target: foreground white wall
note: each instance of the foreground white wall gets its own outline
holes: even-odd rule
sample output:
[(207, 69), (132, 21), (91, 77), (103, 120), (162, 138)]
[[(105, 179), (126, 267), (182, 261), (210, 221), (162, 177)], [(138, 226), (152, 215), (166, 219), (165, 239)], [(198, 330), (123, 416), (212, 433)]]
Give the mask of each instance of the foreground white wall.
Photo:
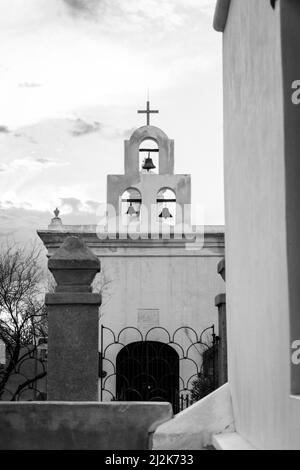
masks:
[(153, 450), (202, 450), (212, 445), (213, 435), (220, 433), (232, 433), (234, 429), (233, 415), (230, 391), (228, 384), (225, 384), (214, 392), (177, 415), (172, 419), (161, 425), (157, 428), (153, 436)]
[[(300, 31), (299, 27), (300, 11), (296, 0), (277, 1), (275, 11), (269, 1), (255, 0), (248, 1), (232, 0), (224, 36), (225, 180), (226, 204), (226, 279), (228, 326), (229, 381), (231, 387), (236, 430), (258, 449), (300, 449), (300, 398), (291, 397), (290, 376), (290, 303), (287, 249), (286, 219), (288, 209), (286, 191), (288, 185), (285, 180), (287, 151), (284, 123), (288, 109), (284, 105), (283, 92), (289, 83), (282, 80), (286, 75), (286, 54), (294, 54), (294, 62), (299, 61)], [(295, 129), (293, 135), (289, 135), (290, 146), (299, 151), (299, 139)], [(291, 37), (285, 41), (282, 62), (281, 40), (288, 30), (292, 32)], [(294, 196), (298, 193), (294, 187)]]

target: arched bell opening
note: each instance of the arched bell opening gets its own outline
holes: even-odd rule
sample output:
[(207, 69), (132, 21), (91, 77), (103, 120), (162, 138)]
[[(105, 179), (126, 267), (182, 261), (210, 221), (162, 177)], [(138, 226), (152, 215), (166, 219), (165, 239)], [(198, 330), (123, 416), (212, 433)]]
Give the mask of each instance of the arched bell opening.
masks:
[(150, 173), (159, 174), (159, 149), (158, 145), (156, 141), (152, 139), (146, 139), (141, 142), (139, 149), (139, 166), (140, 172), (145, 173)]
[(140, 214), (141, 210), (142, 198), (141, 194), (139, 190), (135, 188), (129, 188), (124, 191), (121, 197), (121, 210), (122, 222), (126, 225), (132, 222), (140, 222)]
[(176, 194), (172, 189), (168, 188), (163, 188), (158, 191), (156, 200), (157, 206), (157, 216), (159, 221), (166, 224), (171, 225), (176, 225)]

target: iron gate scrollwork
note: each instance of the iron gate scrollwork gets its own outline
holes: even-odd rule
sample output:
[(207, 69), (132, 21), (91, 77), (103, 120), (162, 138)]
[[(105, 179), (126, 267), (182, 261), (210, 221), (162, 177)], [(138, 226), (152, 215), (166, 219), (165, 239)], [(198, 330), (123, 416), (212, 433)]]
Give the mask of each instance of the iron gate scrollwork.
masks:
[(152, 327), (145, 333), (135, 327), (126, 327), (115, 333), (112, 329), (101, 325), (101, 348), (99, 366), (99, 376), (101, 380), (101, 388), (100, 395), (101, 401), (113, 400), (122, 401), (170, 401), (176, 414), (217, 388), (217, 364), (218, 338), (215, 333), (214, 325), (207, 328), (199, 335), (193, 328), (185, 326), (176, 329), (172, 334), (166, 329), (162, 327)]
[(36, 345), (28, 345), (21, 348), (19, 356), (14, 360), (8, 352), (6, 356), (5, 364), (0, 364), (0, 401), (43, 401), (47, 400), (47, 394), (46, 390), (47, 386), (47, 341), (40, 342)]

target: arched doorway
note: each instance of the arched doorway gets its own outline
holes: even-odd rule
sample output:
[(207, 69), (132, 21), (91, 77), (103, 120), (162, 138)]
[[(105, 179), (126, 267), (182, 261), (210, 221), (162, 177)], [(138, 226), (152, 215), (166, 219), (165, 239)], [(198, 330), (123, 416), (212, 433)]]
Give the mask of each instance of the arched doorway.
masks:
[(179, 390), (179, 357), (176, 351), (169, 345), (154, 341), (143, 341), (132, 343), (126, 346), (118, 353), (116, 361), (116, 399), (124, 401), (165, 401), (170, 402), (173, 406), (174, 412), (178, 410)]

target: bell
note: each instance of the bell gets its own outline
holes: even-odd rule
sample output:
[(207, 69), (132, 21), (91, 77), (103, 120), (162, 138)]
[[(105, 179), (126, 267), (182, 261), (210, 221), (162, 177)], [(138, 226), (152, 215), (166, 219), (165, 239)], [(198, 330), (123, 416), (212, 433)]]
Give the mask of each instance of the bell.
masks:
[(132, 203), (130, 203), (130, 205), (126, 213), (127, 215), (132, 216), (136, 215), (137, 214), (133, 206), (132, 207)]
[(154, 169), (156, 168), (153, 162), (151, 156), (150, 158), (150, 153), (149, 151), (148, 156), (144, 161), (143, 166), (142, 164), (142, 169), (147, 170), (148, 172), (152, 169)]
[(166, 219), (171, 218), (173, 217), (168, 208), (169, 207), (164, 207), (162, 210), (162, 211), (159, 216), (159, 218), (163, 218)]

